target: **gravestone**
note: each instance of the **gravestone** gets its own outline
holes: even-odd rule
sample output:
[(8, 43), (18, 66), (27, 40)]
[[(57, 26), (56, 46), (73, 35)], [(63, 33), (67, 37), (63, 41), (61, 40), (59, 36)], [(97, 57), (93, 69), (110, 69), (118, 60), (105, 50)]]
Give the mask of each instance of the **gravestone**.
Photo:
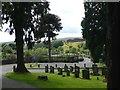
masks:
[(47, 66), (48, 68), (48, 63)]
[(67, 72), (68, 68), (69, 67), (65, 64), (64, 68), (64, 72)]
[(75, 70), (76, 68), (76, 66), (78, 65), (74, 64)]
[(93, 73), (94, 76), (98, 76), (99, 75), (98, 70), (97, 64), (94, 64), (92, 65)]
[(54, 73), (54, 67), (52, 66), (50, 66), (50, 73)]
[(60, 67), (57, 68), (58, 72), (60, 71)]
[(89, 70), (91, 68), (86, 67), (85, 69)]
[(56, 69), (57, 68), (57, 64), (55, 64)]
[(105, 75), (107, 68), (105, 65), (103, 68), (102, 66), (102, 75)]
[(16, 66), (14, 64), (13, 68), (13, 72), (16, 72)]
[(67, 76), (70, 76), (70, 70), (67, 70), (66, 73)]
[(32, 68), (32, 64), (30, 64), (30, 68)]
[(70, 66), (70, 72), (73, 72), (73, 66)]
[(38, 64), (38, 68), (40, 68), (40, 64)]
[(59, 68), (58, 75), (62, 75), (63, 74), (62, 69), (63, 68)]
[(46, 76), (38, 76), (38, 79), (42, 80), (46, 80), (44, 81), (48, 80), (48, 77)]
[(97, 77), (97, 80), (99, 80), (99, 77)]
[(74, 76), (77, 78), (79, 78), (79, 70), (77, 69), (75, 69)]
[(85, 79), (90, 79), (90, 77), (89, 70), (87, 69), (83, 69), (82, 72), (82, 78)]
[(75, 71), (78, 71), (80, 74), (80, 67), (76, 66)]
[(48, 73), (48, 66), (45, 66), (45, 73)]
[(86, 62), (84, 65), (84, 68), (86, 68)]

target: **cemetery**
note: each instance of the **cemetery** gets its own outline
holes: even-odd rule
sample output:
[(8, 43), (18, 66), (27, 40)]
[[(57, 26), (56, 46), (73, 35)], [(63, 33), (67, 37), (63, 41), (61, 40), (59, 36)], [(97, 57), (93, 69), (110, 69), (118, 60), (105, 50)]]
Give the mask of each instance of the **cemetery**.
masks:
[[(6, 77), (14, 79), (20, 81), (30, 84), (34, 85), (39, 88), (70, 88), (106, 88), (107, 83), (105, 82), (104, 82), (106, 75), (106, 67), (98, 67), (97, 64), (94, 64), (93, 63), (92, 67), (81, 67), (75, 64), (72, 66), (65, 64), (64, 63), (63, 67), (59, 67), (60, 66), (56, 64), (54, 65), (50, 65), (46, 64), (44, 68), (44, 72), (36, 72), (21, 74), (17, 74), (13, 72), (9, 73), (8, 73), (5, 75)], [(38, 66), (36, 68), (40, 69), (40, 64), (38, 64)], [(13, 66), (13, 70), (15, 71), (15, 66)], [(95, 67), (93, 66), (95, 65)], [(57, 65), (58, 67), (56, 67)]]
[[(120, 22), (119, 15), (120, 3), (111, 3), (99, 2), (93, 3), (94, 0), (90, 0), (90, 3), (86, 0), (82, 1), (81, 5), (77, 6), (83, 7), (80, 11), (75, 9), (79, 7), (74, 8), (78, 3), (69, 1), (68, 5), (68, 0), (65, 4), (63, 0), (59, 0), (51, 6), (56, 8), (50, 8), (50, 2), (46, 0), (42, 0), (38, 3), (30, 1), (32, 3), (23, 2), (19, 3), (13, 2), (15, 0), (11, 0), (7, 3), (3, 2), (0, 2), (0, 7), (1, 5), (0, 12), (1, 15), (0, 20), (1, 20), (0, 27), (0, 34), (4, 34), (1, 38), (2, 42), (0, 40), (0, 63), (3, 63), (0, 66), (0, 70), (2, 70), (2, 75), (1, 73), (0, 79), (4, 81), (4, 85), (2, 81), (2, 89), (11, 87), (10, 88), (18, 86), (22, 88), (26, 87), (47, 88), (93, 88), (97, 89), (100, 88), (110, 90), (114, 88), (119, 88), (119, 76), (118, 71), (119, 65), (118, 61), (119, 56), (117, 52), (119, 47), (117, 38), (115, 36), (120, 35), (116, 32), (119, 30), (119, 20)], [(10, 40), (3, 32), (7, 32), (10, 35), (14, 35), (14, 40)], [(61, 11), (60, 13), (54, 12), (57, 14), (51, 13), (50, 9), (57, 9), (54, 11)], [(63, 5), (56, 5), (60, 3)], [(111, 41), (115, 38), (114, 42)], [(72, 12), (76, 10), (78, 12)], [(73, 16), (77, 14), (79, 16)], [(65, 8), (63, 10), (64, 4)], [(70, 6), (68, 8), (65, 6)], [(61, 10), (57, 8), (61, 8)], [(4, 41), (8, 39), (8, 41)]]

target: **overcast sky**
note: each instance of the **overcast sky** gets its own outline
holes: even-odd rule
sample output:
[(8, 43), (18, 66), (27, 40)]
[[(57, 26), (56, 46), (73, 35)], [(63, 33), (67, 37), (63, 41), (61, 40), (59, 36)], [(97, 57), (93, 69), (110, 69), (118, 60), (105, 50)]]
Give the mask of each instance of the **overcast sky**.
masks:
[[(83, 1), (85, 0), (48, 0), (50, 3), (50, 9), (52, 10), (49, 12), (57, 15), (61, 18), (61, 21), (63, 28), (59, 33), (59, 36), (58, 34), (57, 38), (72, 37), (82, 37), (81, 28), (80, 24), (84, 16), (84, 8)], [(10, 35), (6, 32), (0, 32), (0, 42), (14, 41), (14, 35)], [(7, 27), (2, 28), (4, 29)]]

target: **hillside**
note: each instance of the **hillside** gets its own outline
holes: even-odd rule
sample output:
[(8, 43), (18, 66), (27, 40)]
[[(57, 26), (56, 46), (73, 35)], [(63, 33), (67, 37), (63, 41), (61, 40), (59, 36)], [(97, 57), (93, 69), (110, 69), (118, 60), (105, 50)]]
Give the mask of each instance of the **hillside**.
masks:
[[(61, 41), (74, 42), (79, 42), (84, 41), (84, 39), (80, 37), (69, 37), (65, 38), (58, 38), (55, 40), (53, 41)], [(0, 42), (0, 46), (1, 45), (4, 43), (9, 44), (10, 43), (14, 43), (14, 41), (9, 41), (11, 42)]]
[(58, 38), (55, 40), (53, 41), (57, 41), (70, 42), (78, 42), (85, 41), (83, 38), (79, 37), (69, 37), (65, 38)]
[(16, 43), (13, 41), (9, 41), (11, 42), (0, 42), (0, 46), (1, 45), (4, 43), (8, 44), (12, 43)]

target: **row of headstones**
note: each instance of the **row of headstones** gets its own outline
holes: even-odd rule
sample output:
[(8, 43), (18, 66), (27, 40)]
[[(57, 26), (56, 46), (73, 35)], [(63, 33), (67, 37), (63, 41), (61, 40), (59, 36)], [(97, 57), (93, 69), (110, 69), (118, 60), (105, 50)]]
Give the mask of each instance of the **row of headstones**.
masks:
[[(63, 75), (64, 77), (63, 72), (66, 72), (66, 75), (69, 76), (70, 76), (70, 72), (73, 73), (76, 78), (79, 78), (80, 68), (78, 66), (77, 67), (75, 63), (75, 71), (74, 69), (73, 65), (72, 67), (71, 65), (69, 70), (68, 67), (65, 63), (64, 70), (62, 68), (58, 67), (58, 75)], [(86, 68), (82, 70), (82, 78), (86, 79), (90, 79), (90, 73), (89, 68)], [(98, 68), (96, 64), (93, 64), (92, 69), (93, 69), (93, 73), (91, 73), (95, 76), (101, 75), (98, 73)], [(54, 67), (52, 66), (50, 66), (50, 73), (54, 73)], [(105, 75), (106, 71), (106, 68), (102, 68), (102, 75)], [(45, 66), (45, 72), (48, 73), (48, 66), (49, 65)], [(74, 70), (74, 71), (73, 72), (73, 70)]]
[[(92, 75), (96, 76), (101, 75), (97, 72), (99, 72), (97, 64), (93, 64), (92, 67), (93, 72)], [(70, 72), (73, 72), (74, 69), (73, 66), (70, 66), (70, 71), (68, 69), (68, 67), (65, 63), (64, 70), (64, 71), (69, 73)], [(102, 70), (102, 75), (105, 75), (106, 73), (107, 68), (105, 67), (103, 67)], [(80, 69), (77, 65), (76, 67), (76, 63), (74, 66), (75, 66), (75, 73), (79, 72), (79, 68)], [(50, 66), (50, 73), (54, 73), (54, 67), (52, 66)], [(48, 63), (46, 67), (45, 65), (45, 72), (48, 72)], [(85, 72), (84, 70), (88, 69), (86, 70), (88, 70), (90, 69), (86, 67), (86, 64), (85, 66), (84, 64), (85, 69), (82, 71)], [(15, 71), (15, 66), (13, 66), (13, 71)], [(38, 67), (40, 67), (40, 64), (38, 64)], [(31, 65), (30, 63), (30, 67), (33, 67)], [(57, 63), (55, 66), (57, 67)], [(58, 69), (58, 71), (59, 71), (59, 70)], [(76, 75), (77, 77), (77, 74)]]
[[(65, 71), (67, 76), (70, 76), (70, 72), (74, 74), (74, 75), (77, 79), (78, 77), (79, 79), (80, 69), (79, 67), (75, 65), (75, 71), (73, 72), (73, 66), (70, 66), (70, 70), (69, 70), (67, 65), (65, 63), (64, 70), (62, 68), (58, 67), (58, 75), (62, 75), (64, 78), (65, 75), (63, 75), (63, 71), (64, 73)], [(83, 70), (82, 71), (82, 77), (85, 79), (90, 79), (89, 70), (85, 69)], [(52, 66), (50, 66), (50, 73), (54, 73), (54, 67)], [(48, 66), (49, 65), (45, 66), (45, 72), (48, 73), (49, 71), (48, 70)]]
[[(97, 64), (93, 64), (92, 66), (93, 72), (92, 74), (96, 76), (101, 75), (97, 72), (99, 72)], [(105, 75), (106, 71), (106, 67), (103, 67), (102, 70), (102, 75)], [(64, 69), (65, 67), (65, 72), (68, 68), (68, 67), (65, 63)], [(70, 67), (70, 71), (72, 72), (73, 71), (73, 67), (71, 65)], [(38, 64), (38, 69), (40, 66), (40, 64)], [(84, 64), (85, 69), (86, 68), (86, 64)], [(57, 69), (57, 64), (55, 66)], [(75, 67), (76, 69), (76, 64), (74, 65)], [(31, 63), (30, 66), (31, 67), (32, 67)], [(51, 68), (53, 68), (52, 66)]]

